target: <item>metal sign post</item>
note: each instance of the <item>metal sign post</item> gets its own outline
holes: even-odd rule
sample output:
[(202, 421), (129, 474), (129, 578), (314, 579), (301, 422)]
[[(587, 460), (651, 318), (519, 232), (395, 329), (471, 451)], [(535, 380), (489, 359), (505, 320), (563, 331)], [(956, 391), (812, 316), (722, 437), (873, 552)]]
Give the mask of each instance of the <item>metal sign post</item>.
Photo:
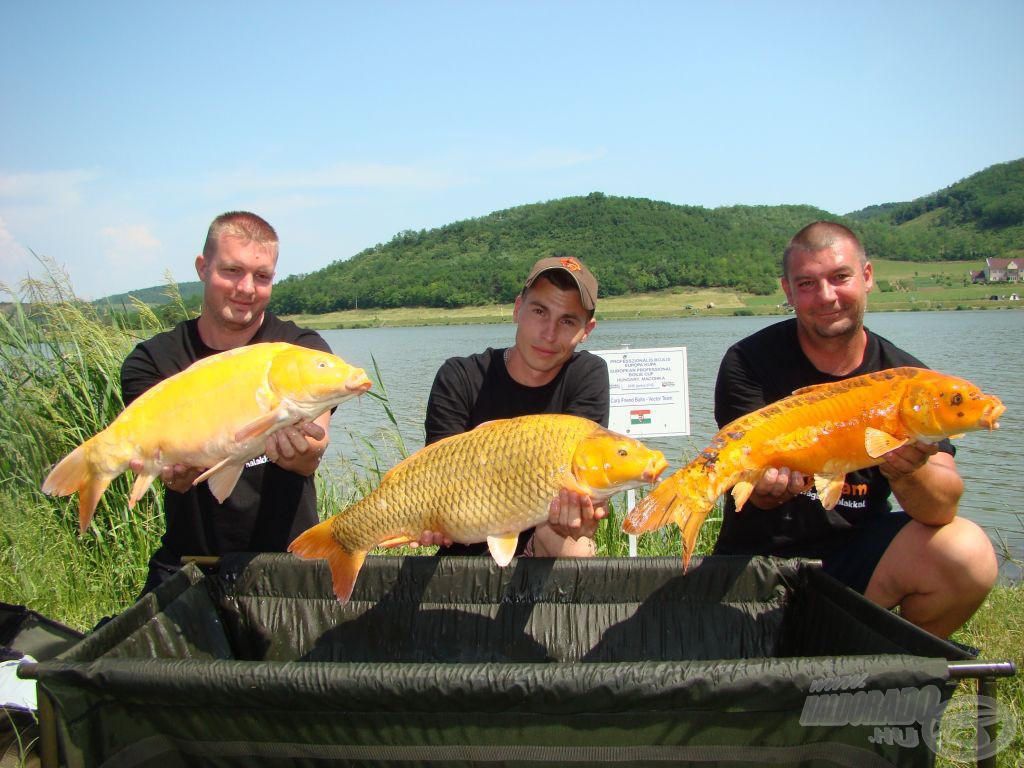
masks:
[[(626, 344), (619, 350), (596, 350), (592, 353), (603, 357), (608, 365), (610, 392), (609, 428), (616, 432), (638, 438), (686, 436), (690, 434), (688, 383), (686, 347), (632, 349)], [(634, 558), (637, 553), (637, 536), (629, 535), (629, 555)], [(627, 494), (627, 510), (635, 505), (635, 492), (631, 489)]]

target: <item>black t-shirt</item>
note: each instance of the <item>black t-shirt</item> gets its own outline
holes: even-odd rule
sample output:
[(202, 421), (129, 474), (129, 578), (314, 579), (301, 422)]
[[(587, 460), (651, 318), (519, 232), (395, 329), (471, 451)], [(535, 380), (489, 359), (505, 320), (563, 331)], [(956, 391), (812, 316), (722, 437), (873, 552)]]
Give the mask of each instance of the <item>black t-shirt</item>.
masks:
[[(221, 504), (216, 501), (205, 482), (182, 494), (167, 490), (164, 496), (166, 531), (153, 559), (168, 566), (178, 566), (183, 555), (219, 555), (231, 552), (284, 551), (295, 536), (318, 522), (314, 479), (282, 469), (262, 455), (247, 463), (231, 495)], [(121, 388), (126, 405), (159, 382), (184, 370), (194, 362), (220, 352), (205, 345), (200, 338), (196, 320), (189, 320), (138, 344), (121, 366)], [(260, 329), (248, 344), (282, 341), (327, 352), (332, 350), (318, 333), (277, 318), (267, 311)]]
[[(488, 349), (482, 353), (448, 359), (437, 372), (428, 399), (425, 424), (426, 443), (431, 444), (447, 436), (463, 433), (487, 421), (537, 414), (569, 414), (587, 418), (607, 427), (609, 414), (609, 384), (607, 366), (603, 358), (586, 352), (575, 352), (551, 382), (539, 387), (528, 387), (517, 382), (508, 374), (503, 357), (505, 349)], [(488, 551), (485, 543), (441, 547), (439, 554), (484, 554)], [(521, 554), (535, 529), (531, 528), (520, 534), (516, 555)]]
[[(787, 557), (823, 557), (839, 549), (868, 521), (890, 511), (890, 485), (876, 466), (847, 474), (843, 495), (834, 509), (826, 511), (814, 497), (806, 493), (772, 510), (764, 511), (749, 503), (737, 515), (731, 495), (726, 495), (722, 530), (715, 547), (716, 554), (766, 554)], [(835, 376), (819, 371), (804, 354), (798, 342), (796, 319), (790, 319), (772, 325), (738, 342), (727, 351), (721, 363), (715, 390), (715, 418), (720, 428), (740, 417), (787, 396), (802, 387), (838, 381), (855, 376), (899, 366), (926, 367), (923, 363), (882, 337), (867, 330), (867, 345), (861, 366), (845, 376)], [(940, 442), (940, 450), (951, 454), (955, 452), (948, 440)]]

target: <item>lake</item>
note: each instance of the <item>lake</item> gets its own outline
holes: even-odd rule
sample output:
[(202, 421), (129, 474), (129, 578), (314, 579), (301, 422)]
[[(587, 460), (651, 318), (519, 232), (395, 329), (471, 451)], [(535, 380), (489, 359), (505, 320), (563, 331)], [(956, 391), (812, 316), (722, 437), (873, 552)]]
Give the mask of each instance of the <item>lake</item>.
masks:
[[(995, 433), (971, 433), (956, 441), (958, 467), (967, 484), (959, 513), (983, 526), (1000, 549), (1005, 542), (1018, 560), (1024, 559), (1024, 519), (1016, 503), (1024, 445), (1024, 367), (1024, 312), (972, 311), (868, 313), (865, 324), (937, 370), (967, 378), (1002, 399), (1008, 409)], [(422, 447), (425, 406), (434, 374), (445, 358), (511, 344), (515, 327), (510, 323), (493, 325), (329, 330), (321, 332), (334, 351), (351, 363), (365, 367), (379, 392), (382, 381), (409, 451)], [(689, 436), (644, 441), (664, 451), (673, 472), (704, 446), (717, 429), (713, 417), (713, 389), (719, 363), (726, 349), (737, 340), (782, 318), (776, 317), (700, 317), (642, 321), (602, 321), (582, 348), (591, 350), (683, 346), (687, 347), (691, 432)], [(387, 434), (393, 429), (379, 401), (367, 397), (341, 406), (332, 420), (328, 463), (366, 453), (357, 436), (368, 439), (391, 464), (399, 459)], [(1010, 576), (1021, 576), (1018, 568), (1003, 569)], [(378, 364), (380, 380), (373, 374), (373, 359)]]

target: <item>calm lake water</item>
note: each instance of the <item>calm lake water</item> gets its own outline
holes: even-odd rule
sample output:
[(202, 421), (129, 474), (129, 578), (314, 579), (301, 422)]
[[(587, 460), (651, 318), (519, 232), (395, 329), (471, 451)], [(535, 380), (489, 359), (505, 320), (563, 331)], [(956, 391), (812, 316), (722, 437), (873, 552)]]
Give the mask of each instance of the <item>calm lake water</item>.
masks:
[[(1024, 367), (1024, 313), (1015, 311), (952, 311), (938, 312), (867, 313), (867, 325), (937, 370), (968, 378), (986, 391), (998, 395), (1008, 408), (996, 433), (971, 433), (956, 442), (958, 467), (967, 484), (959, 513), (985, 527), (1000, 550), (1006, 544), (1018, 560), (1024, 559), (1024, 518), (1016, 502), (1024, 452)], [(425, 403), (436, 370), (447, 357), (481, 351), (489, 346), (508, 346), (515, 336), (512, 323), (495, 325), (335, 330), (322, 332), (336, 354), (366, 369), (379, 392), (381, 381), (386, 388), (392, 408), (409, 451), (422, 447)], [(713, 391), (718, 365), (726, 349), (735, 341), (782, 318), (728, 317), (601, 322), (583, 347), (590, 350), (683, 346), (687, 347), (691, 436), (644, 441), (664, 451), (673, 472), (704, 446), (717, 429), (713, 417)], [(329, 460), (366, 458), (367, 450), (359, 438), (369, 440), (384, 459), (393, 464), (399, 458), (387, 433), (393, 429), (379, 401), (366, 397), (340, 407), (332, 420)], [(1007, 576), (1020, 578), (1019, 569), (1003, 568)], [(373, 375), (373, 359), (380, 370), (379, 380)]]

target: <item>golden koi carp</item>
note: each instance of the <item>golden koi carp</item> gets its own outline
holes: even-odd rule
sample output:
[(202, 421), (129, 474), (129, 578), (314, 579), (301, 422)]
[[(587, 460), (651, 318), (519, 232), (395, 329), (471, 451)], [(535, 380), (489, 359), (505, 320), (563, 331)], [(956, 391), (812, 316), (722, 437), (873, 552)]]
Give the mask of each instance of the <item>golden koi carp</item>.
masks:
[(725, 426), (693, 461), (664, 480), (628, 513), (622, 527), (629, 534), (655, 530), (674, 520), (682, 532), (685, 568), (688, 564), (701, 526), (720, 495), (731, 488), (737, 511), (741, 509), (767, 468), (784, 466), (814, 478), (816, 491), (824, 509), (831, 510), (841, 498), (845, 475), (849, 472), (881, 464), (885, 454), (907, 443), (918, 441), (932, 443), (978, 429), (996, 429), (1005, 407), (997, 397), (983, 394), (976, 386), (965, 380), (922, 368), (900, 367), (797, 390), (790, 396), (737, 419)]
[(291, 543), (288, 550), (305, 559), (327, 558), (337, 600), (347, 603), (366, 554), (377, 545), (391, 546), (413, 542), (426, 530), (441, 532), (459, 544), (487, 541), (491, 555), (500, 566), (506, 566), (514, 554), (520, 532), (547, 520), (550, 503), (563, 487), (600, 500), (645, 483), (653, 483), (668, 464), (660, 451), (650, 450), (635, 439), (608, 431), (592, 421), (575, 416), (547, 414), (492, 421), (424, 447), (392, 468), (374, 491), (339, 514), (304, 532)]
[(64, 496), (79, 492), (79, 525), (83, 533), (90, 522), (100, 498), (111, 481), (128, 469), (130, 460), (138, 459), (144, 465), (131, 490), (129, 509), (135, 505), (165, 465), (179, 464), (195, 467), (210, 467), (193, 484), (206, 480), (214, 496), (221, 502), (230, 495), (247, 461), (262, 454), (267, 436), (289, 425), (311, 421), (330, 408), (372, 387), (363, 370), (352, 366), (335, 355), (282, 342), (253, 344), (223, 352), (200, 360), (142, 394), (106, 428), (76, 448), (53, 468), (41, 487), (46, 494)]

